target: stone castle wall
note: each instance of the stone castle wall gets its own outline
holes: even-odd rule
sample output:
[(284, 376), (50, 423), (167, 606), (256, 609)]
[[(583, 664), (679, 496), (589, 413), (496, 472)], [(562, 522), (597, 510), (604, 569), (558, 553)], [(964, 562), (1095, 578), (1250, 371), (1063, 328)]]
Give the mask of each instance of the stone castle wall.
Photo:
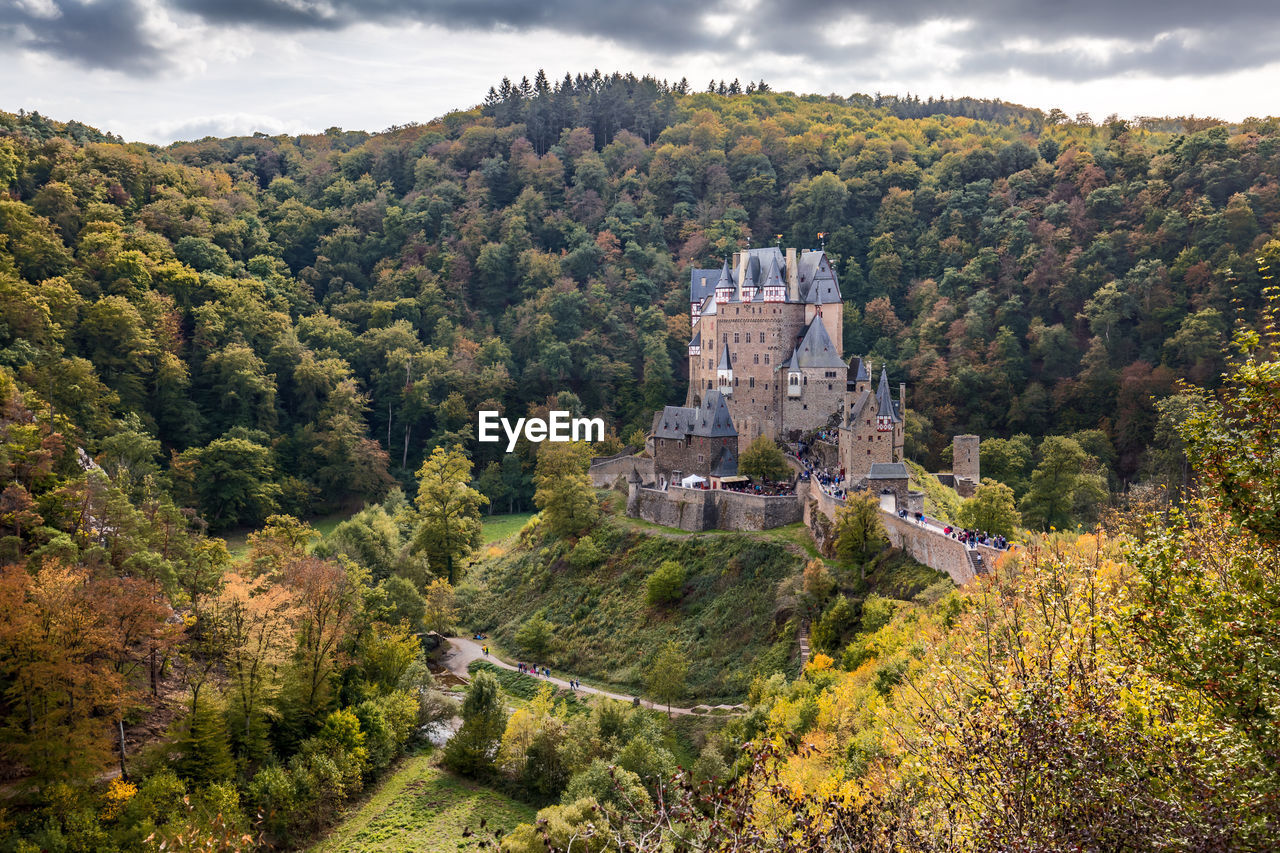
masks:
[[(918, 562), (945, 573), (959, 586), (972, 581), (978, 574), (972, 554), (980, 555), (984, 570), (990, 570), (1003, 552), (984, 546), (970, 549), (962, 543), (937, 531), (922, 527), (909, 520), (900, 519), (896, 514), (882, 510), (880, 516), (892, 546), (901, 549)], [(846, 504), (843, 500), (832, 498), (819, 488), (811, 486), (803, 496), (804, 523), (812, 530), (824, 526), (813, 514), (819, 513), (833, 522), (838, 510)]]
[(589, 469), (589, 475), (595, 488), (612, 488), (620, 477), (627, 478), (634, 466), (643, 482), (654, 482), (654, 459), (635, 456), (620, 456), (593, 460)]
[(768, 497), (722, 490), (687, 489), (674, 485), (665, 490), (632, 485), (628, 502), (628, 515), (653, 523), (695, 532), (717, 529), (740, 531), (756, 531), (769, 529), (800, 521), (803, 513), (802, 504), (797, 496)]
[(892, 514), (881, 512), (881, 518), (892, 545), (904, 551), (918, 562), (945, 573), (958, 585), (962, 585), (974, 579), (976, 574), (968, 554), (968, 548), (962, 543)]

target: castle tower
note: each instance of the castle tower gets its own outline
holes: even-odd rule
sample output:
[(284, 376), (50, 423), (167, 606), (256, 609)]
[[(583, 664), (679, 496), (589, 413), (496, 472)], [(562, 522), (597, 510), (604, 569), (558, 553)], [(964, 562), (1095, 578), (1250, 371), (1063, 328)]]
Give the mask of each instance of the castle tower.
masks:
[(980, 438), (975, 435), (958, 435), (953, 437), (953, 459), (952, 472), (957, 480), (964, 479), (970, 480), (976, 487), (980, 482)]

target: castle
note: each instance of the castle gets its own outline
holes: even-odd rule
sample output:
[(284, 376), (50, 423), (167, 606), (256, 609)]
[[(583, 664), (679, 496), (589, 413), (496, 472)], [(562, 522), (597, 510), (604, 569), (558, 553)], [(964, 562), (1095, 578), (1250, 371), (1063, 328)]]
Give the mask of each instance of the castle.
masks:
[[(884, 366), (874, 392), (870, 364), (859, 357), (847, 365), (842, 355), (843, 303), (837, 278), (824, 251), (768, 248), (738, 252), (719, 269), (694, 269), (691, 274), (690, 311), (693, 333), (688, 349), (689, 382), (685, 406), (668, 406), (654, 418), (652, 435), (656, 477), (670, 483), (675, 473), (706, 477), (736, 470), (736, 453), (762, 434), (784, 443), (830, 427), (839, 447), (839, 464), (852, 484), (868, 478), (873, 464), (902, 462), (904, 435), (905, 385), (894, 400)], [(732, 454), (732, 460), (720, 458), (722, 449)]]
[[(628, 452), (592, 461), (590, 473), (594, 486), (626, 489), (628, 516), (681, 530), (763, 530), (803, 521), (822, 548), (831, 549), (831, 527), (848, 491), (863, 490), (877, 496), (882, 520), (891, 544), (963, 584), (982, 572), (1000, 553), (984, 545), (966, 544), (923, 517), (925, 494), (910, 489), (911, 473), (904, 459), (905, 383), (893, 395), (886, 366), (881, 364), (878, 378), (871, 362), (858, 356), (846, 363), (842, 352), (843, 306), (838, 280), (824, 251), (767, 248), (738, 252), (719, 269), (693, 269), (690, 290), (689, 382), (684, 406), (667, 406), (655, 415), (645, 454)], [(794, 493), (738, 487), (738, 452), (762, 434), (786, 445), (802, 441), (824, 475), (793, 479)], [(934, 475), (964, 497), (974, 494), (980, 477), (978, 436), (954, 436), (952, 471)]]

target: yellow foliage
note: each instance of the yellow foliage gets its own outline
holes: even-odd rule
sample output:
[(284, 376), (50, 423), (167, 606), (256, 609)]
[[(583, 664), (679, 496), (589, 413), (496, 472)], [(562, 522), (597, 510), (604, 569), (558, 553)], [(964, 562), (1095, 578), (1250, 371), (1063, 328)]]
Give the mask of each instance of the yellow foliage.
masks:
[(136, 785), (117, 777), (110, 781), (103, 796), (103, 803), (100, 816), (103, 821), (114, 820), (120, 813), (126, 804), (136, 795), (138, 790)]
[(805, 669), (807, 673), (814, 673), (828, 670), (832, 667), (834, 662), (832, 658), (822, 653), (818, 653), (806, 664)]

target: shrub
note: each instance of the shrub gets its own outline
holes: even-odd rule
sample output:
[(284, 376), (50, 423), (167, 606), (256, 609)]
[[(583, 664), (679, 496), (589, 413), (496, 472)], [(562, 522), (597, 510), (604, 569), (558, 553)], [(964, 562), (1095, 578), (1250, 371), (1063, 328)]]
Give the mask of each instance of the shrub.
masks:
[(646, 601), (651, 606), (659, 606), (676, 602), (682, 597), (685, 580), (685, 570), (680, 564), (674, 561), (663, 561), (648, 579)]
[(581, 539), (573, 549), (568, 557), (568, 561), (571, 567), (580, 571), (594, 568), (604, 561), (604, 554), (591, 536), (586, 536)]
[(552, 629), (550, 623), (540, 614), (536, 614), (522, 624), (515, 634), (515, 640), (518, 646), (529, 656), (540, 657), (545, 654), (550, 646), (552, 637)]
[(825, 652), (833, 652), (837, 650), (844, 636), (856, 625), (859, 614), (857, 604), (841, 595), (833, 602), (813, 626), (811, 633), (811, 639), (815, 648)]

